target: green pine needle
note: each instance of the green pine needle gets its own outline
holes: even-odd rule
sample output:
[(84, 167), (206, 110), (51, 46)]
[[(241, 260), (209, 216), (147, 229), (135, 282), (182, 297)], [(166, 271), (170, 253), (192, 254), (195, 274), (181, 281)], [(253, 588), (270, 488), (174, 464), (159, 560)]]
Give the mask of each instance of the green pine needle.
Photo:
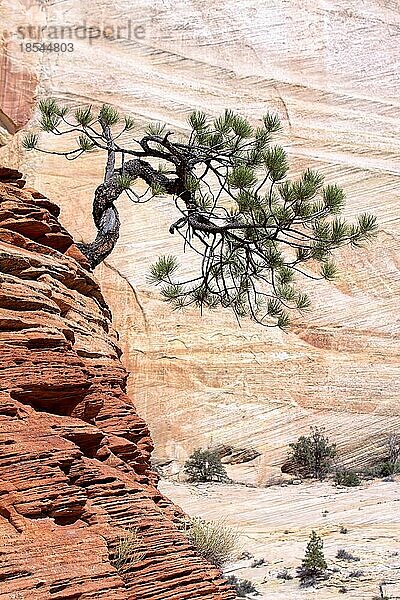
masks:
[(174, 284), (170, 284), (170, 285), (165, 286), (161, 289), (161, 293), (165, 300), (168, 301), (177, 300), (180, 295), (181, 295), (182, 291), (182, 287), (179, 285)]
[(106, 104), (102, 104), (104, 105), (100, 108), (99, 118), (105, 125), (111, 126), (117, 124), (120, 118), (119, 114), (116, 108)]
[(120, 174), (117, 178), (117, 184), (122, 190), (126, 190), (129, 189), (135, 179), (130, 176), (125, 174)]
[(253, 133), (253, 129), (250, 124), (245, 118), (238, 115), (235, 115), (232, 121), (232, 125), (231, 126), (234, 134), (240, 138), (247, 138), (251, 137)]
[(311, 251), (307, 248), (299, 247), (297, 248), (296, 249), (296, 260), (300, 262), (303, 262), (309, 259), (311, 255)]
[(37, 134), (31, 133), (29, 133), (23, 138), (22, 143), (23, 148), (27, 150), (28, 151), (35, 149), (37, 145), (39, 139)]
[(267, 303), (267, 312), (269, 316), (273, 317), (277, 317), (281, 315), (283, 310), (283, 308), (281, 302), (277, 299), (269, 299)]
[(165, 133), (166, 125), (159, 122), (155, 122), (157, 123), (150, 123), (147, 127), (145, 131), (147, 135), (152, 136), (158, 137), (164, 134)]
[(247, 213), (252, 211), (256, 211), (261, 208), (262, 204), (260, 197), (257, 195), (252, 193), (248, 190), (241, 189), (236, 199), (239, 211), (242, 213)]
[(296, 198), (296, 189), (292, 182), (288, 181), (285, 181), (280, 184), (279, 183), (278, 189), (281, 197), (284, 202), (288, 203), (292, 203)]
[(75, 119), (78, 124), (84, 127), (89, 125), (94, 119), (94, 115), (93, 115), (91, 106), (87, 106), (89, 107), (79, 108), (77, 109), (74, 114)]
[(158, 259), (150, 268), (150, 274), (148, 278), (149, 282), (153, 283), (158, 284), (165, 282), (178, 268), (178, 262), (175, 256), (170, 255), (166, 255), (158, 258)]
[(155, 183), (152, 185), (151, 186), (151, 191), (153, 196), (157, 196), (164, 195), (166, 192), (165, 188), (162, 185)]
[(268, 149), (265, 154), (265, 163), (268, 168), (270, 172), (270, 176), (271, 180), (275, 182), (283, 179), (286, 175), (289, 167), (286, 153), (281, 146), (275, 146)]
[(370, 214), (364, 213), (358, 217), (358, 227), (361, 234), (364, 238), (368, 238), (372, 237), (376, 235), (378, 231), (378, 227), (377, 220), (375, 216)]
[(296, 294), (294, 286), (289, 284), (282, 284), (284, 285), (279, 285), (277, 289), (277, 293), (278, 297), (282, 299), (287, 301), (291, 301), (295, 299)]
[(200, 111), (193, 111), (189, 116), (188, 121), (193, 130), (197, 131), (201, 131), (206, 127), (207, 119), (206, 115), (204, 112)]
[(281, 253), (274, 244), (273, 246), (268, 246), (264, 252), (264, 259), (267, 266), (271, 269), (275, 269), (283, 266), (283, 258)]
[(253, 170), (247, 166), (241, 165), (234, 168), (230, 173), (228, 177), (228, 182), (230, 186), (234, 189), (240, 189), (247, 188), (253, 186), (256, 182), (256, 178)]
[(279, 132), (282, 128), (281, 122), (279, 117), (278, 114), (268, 113), (263, 117), (263, 119), (264, 125), (267, 132), (270, 133), (274, 133)]
[(214, 204), (214, 200), (211, 194), (202, 194), (196, 196), (196, 202), (199, 208), (204, 211), (208, 212), (211, 211)]
[(199, 189), (200, 185), (199, 181), (195, 176), (191, 174), (187, 174), (185, 180), (185, 188), (190, 191), (193, 192), (197, 191)]
[(329, 281), (333, 281), (337, 277), (337, 273), (338, 273), (336, 265), (331, 261), (328, 261), (323, 263), (321, 271), (323, 278)]
[(132, 130), (135, 126), (135, 122), (133, 118), (129, 116), (124, 116), (124, 128), (127, 132), (128, 131)]
[(306, 183), (312, 186), (317, 190), (318, 190), (322, 187), (324, 179), (324, 176), (316, 171), (313, 170), (309, 168), (303, 173), (302, 178), (302, 180)]
[(226, 117), (226, 112), (225, 115), (221, 116), (214, 120), (213, 125), (215, 130), (216, 130), (222, 134), (228, 134), (231, 129), (231, 124), (227, 118)]
[(343, 191), (339, 186), (335, 185), (327, 185), (323, 190), (323, 200), (326, 207), (331, 214), (337, 214), (341, 211), (344, 206), (345, 202), (345, 195)]
[(331, 236), (331, 227), (329, 223), (322, 219), (321, 219), (314, 223), (314, 224), (313, 228), (315, 237), (322, 242), (326, 242), (330, 240)]
[(343, 219), (335, 218), (332, 222), (330, 226), (331, 230), (331, 240), (336, 244), (343, 242), (348, 236), (350, 232), (349, 228), (347, 224)]
[(84, 151), (90, 151), (94, 149), (95, 145), (86, 135), (82, 134), (78, 137), (78, 147)]
[(287, 329), (290, 325), (290, 319), (287, 313), (282, 313), (278, 318), (277, 322), (277, 326), (281, 329), (283, 330)]
[(294, 274), (293, 270), (286, 266), (281, 268), (278, 271), (277, 277), (278, 281), (280, 284), (284, 284), (291, 283), (293, 280)]
[(43, 131), (48, 132), (52, 132), (56, 131), (57, 128), (60, 123), (60, 119), (61, 120), (59, 116), (55, 114), (48, 115), (46, 114), (42, 114), (42, 117), (39, 123), (40, 126)]
[(296, 299), (296, 306), (298, 310), (305, 310), (310, 308), (311, 307), (311, 303), (310, 299), (307, 294), (303, 293), (299, 293)]
[(60, 110), (55, 100), (51, 98), (47, 99), (44, 99), (39, 101), (38, 107), (43, 116), (58, 116), (60, 111)]

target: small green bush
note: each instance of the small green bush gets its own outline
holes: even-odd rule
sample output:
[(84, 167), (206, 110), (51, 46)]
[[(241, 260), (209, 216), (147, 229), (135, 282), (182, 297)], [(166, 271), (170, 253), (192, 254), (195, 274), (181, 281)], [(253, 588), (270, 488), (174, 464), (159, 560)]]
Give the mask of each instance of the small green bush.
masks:
[(258, 591), (251, 581), (244, 579), (240, 579), (233, 575), (227, 577), (227, 581), (235, 590), (238, 597), (245, 598), (249, 594), (254, 594), (259, 595)]
[(378, 475), (378, 476), (383, 477), (389, 477), (396, 474), (400, 473), (400, 464), (397, 463), (395, 464), (389, 461), (388, 461), (381, 463), (376, 467)]
[(338, 470), (335, 475), (335, 480), (338, 485), (348, 487), (355, 487), (361, 485), (361, 480), (355, 471), (349, 470)]
[(371, 467), (364, 469), (363, 474), (366, 478), (371, 478), (390, 477), (400, 473), (400, 464), (394, 464), (388, 461), (377, 463), (377, 464)]
[(304, 559), (302, 560), (302, 564), (298, 571), (298, 575), (303, 583), (307, 583), (312, 582), (326, 573), (327, 565), (323, 551), (323, 542), (320, 536), (317, 535), (315, 531), (312, 531), (306, 550)]
[(298, 468), (304, 473), (304, 475), (322, 479), (331, 468), (332, 461), (336, 454), (336, 445), (330, 443), (328, 438), (324, 434), (324, 430), (316, 427), (312, 427), (310, 436), (302, 436), (294, 443), (290, 444), (289, 459)]
[(387, 462), (390, 468), (391, 472), (389, 475), (394, 475), (400, 471), (400, 435), (395, 433), (391, 433), (387, 439), (387, 447), (388, 451)]
[(206, 521), (198, 517), (192, 517), (186, 524), (184, 531), (185, 534), (201, 556), (214, 565), (219, 567), (233, 559), (237, 551), (239, 537), (239, 533), (221, 521)]
[(192, 482), (209, 482), (214, 481), (225, 482), (229, 481), (225, 468), (218, 454), (210, 450), (197, 449), (191, 455), (184, 465), (184, 471), (188, 477), (188, 480)]

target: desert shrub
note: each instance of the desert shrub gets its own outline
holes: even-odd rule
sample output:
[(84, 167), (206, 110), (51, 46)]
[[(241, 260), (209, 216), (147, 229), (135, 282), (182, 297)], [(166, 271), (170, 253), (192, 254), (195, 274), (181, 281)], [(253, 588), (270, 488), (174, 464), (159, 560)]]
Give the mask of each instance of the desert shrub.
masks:
[(234, 588), (238, 597), (246, 597), (247, 594), (259, 594), (258, 590), (251, 581), (244, 579), (240, 579), (233, 575), (227, 577), (228, 583)]
[(224, 466), (221, 461), (220, 457), (217, 453), (207, 449), (196, 449), (191, 455), (184, 465), (184, 470), (188, 477), (189, 481), (194, 482), (208, 482), (213, 481), (228, 482), (229, 480)]
[(290, 444), (289, 460), (297, 467), (306, 475), (322, 479), (330, 469), (333, 458), (336, 456), (336, 445), (330, 443), (328, 438), (324, 434), (324, 430), (312, 426), (310, 436), (302, 436), (294, 443)]
[(388, 474), (392, 475), (400, 470), (400, 434), (391, 433), (388, 437), (387, 441), (387, 445), (388, 453), (387, 462), (392, 472)]
[(400, 462), (391, 460), (389, 458), (386, 460), (378, 463), (363, 470), (363, 476), (370, 479), (372, 478), (389, 477), (396, 474), (400, 473)]
[(277, 573), (277, 579), (288, 580), (292, 580), (293, 578), (293, 577), (289, 572), (287, 568), (284, 568), (283, 570)]
[(337, 558), (341, 560), (352, 561), (358, 561), (361, 559), (360, 558), (353, 555), (344, 549), (340, 549), (337, 551), (336, 558)]
[(262, 566), (268, 563), (267, 562), (264, 558), (260, 558), (258, 559), (254, 559), (251, 565), (252, 568), (257, 568)]
[(238, 545), (239, 533), (221, 521), (206, 521), (198, 517), (193, 517), (187, 523), (184, 532), (187, 536), (189, 540), (197, 550), (198, 554), (216, 566), (220, 567), (224, 564), (232, 560), (236, 553)]
[(370, 479), (375, 478), (390, 477), (394, 474), (400, 472), (399, 466), (396, 466), (394, 473), (393, 470), (393, 466), (389, 462), (385, 461), (384, 462), (380, 462), (371, 467), (366, 468), (363, 472), (364, 476)]
[(343, 586), (339, 588), (338, 592), (344, 594), (348, 592), (347, 588), (344, 586)]
[(327, 566), (323, 551), (323, 542), (320, 536), (317, 535), (315, 531), (312, 531), (309, 541), (307, 545), (304, 559), (302, 560), (302, 564), (298, 570), (298, 574), (303, 584), (311, 583), (325, 574)]
[(254, 556), (252, 553), (251, 553), (247, 551), (244, 551), (240, 553), (238, 557), (239, 560), (249, 560), (255, 557)]
[(131, 564), (141, 561), (144, 558), (145, 554), (142, 549), (143, 545), (143, 541), (136, 528), (133, 528), (126, 531), (123, 535), (119, 537), (116, 544), (111, 553), (111, 562), (118, 572), (123, 572), (127, 570)]
[(348, 533), (348, 529), (346, 527), (342, 526), (341, 525), (340, 532), (342, 534), (346, 534)]
[(384, 461), (386, 462), (379, 463), (375, 468), (375, 472), (378, 477), (389, 477), (398, 473), (400, 473), (400, 464), (398, 463), (393, 463), (389, 461)]
[(335, 480), (337, 484), (342, 486), (349, 487), (355, 487), (361, 485), (361, 480), (355, 471), (349, 470), (338, 470), (335, 475)]
[(361, 570), (354, 570), (356, 571), (352, 571), (349, 575), (350, 578), (358, 578), (364, 576), (364, 572)]

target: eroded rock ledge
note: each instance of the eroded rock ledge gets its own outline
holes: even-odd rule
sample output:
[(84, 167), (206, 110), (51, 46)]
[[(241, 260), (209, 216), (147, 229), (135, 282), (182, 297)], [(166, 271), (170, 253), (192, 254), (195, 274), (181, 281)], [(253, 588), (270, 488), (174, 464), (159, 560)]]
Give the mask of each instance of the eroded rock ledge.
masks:
[[(225, 584), (219, 571), (198, 557), (174, 524), (182, 513), (157, 490), (157, 478), (150, 465), (152, 445), (148, 429), (125, 393), (126, 373), (119, 360), (120, 351), (110, 321), (110, 312), (83, 256), (58, 221), (59, 208), (35, 190), (25, 188), (21, 173), (2, 168), (0, 174), (0, 599), (55, 600), (135, 600), (232, 599), (236, 597)], [(121, 576), (110, 563), (110, 549), (125, 529), (132, 526), (139, 528), (144, 544), (145, 557)]]

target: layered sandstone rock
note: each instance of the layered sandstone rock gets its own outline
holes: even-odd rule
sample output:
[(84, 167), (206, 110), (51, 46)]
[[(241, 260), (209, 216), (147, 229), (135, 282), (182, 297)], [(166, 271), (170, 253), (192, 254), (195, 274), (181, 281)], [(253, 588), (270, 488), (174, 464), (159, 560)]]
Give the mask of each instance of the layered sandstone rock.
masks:
[[(181, 600), (189, 598), (228, 600), (234, 598), (216, 569), (197, 556), (175, 524), (181, 512), (156, 489), (157, 479), (149, 464), (153, 446), (148, 429), (125, 392), (127, 375), (119, 360), (121, 353), (111, 326), (109, 310), (97, 283), (87, 269), (86, 261), (58, 220), (59, 208), (35, 190), (24, 188), (19, 172), (0, 169), (0, 184), (0, 598), (28, 600), (99, 600)], [(131, 527), (138, 528), (143, 556), (122, 573), (111, 562), (113, 548), (119, 537)]]
[[(27, 66), (38, 76), (40, 96), (53, 96), (71, 106), (109, 102), (135, 117), (139, 128), (149, 121), (162, 121), (179, 134), (187, 130), (187, 115), (195, 108), (216, 116), (227, 107), (245, 114), (255, 124), (267, 109), (279, 111), (285, 130), (279, 141), (288, 149), (294, 178), (307, 166), (318, 168), (330, 183), (342, 184), (347, 194), (346, 218), (368, 210), (377, 214), (381, 231), (376, 242), (364, 251), (344, 250), (339, 256), (340, 278), (337, 283), (308, 286), (314, 310), (299, 321), (288, 334), (268, 331), (244, 321), (241, 328), (227, 311), (200, 316), (195, 310), (177, 315), (145, 281), (149, 266), (160, 253), (176, 253), (191, 272), (190, 254), (183, 255), (181, 241), (167, 232), (175, 217), (170, 199), (160, 199), (151, 205), (135, 206), (125, 197), (118, 201), (123, 228), (117, 249), (96, 272), (114, 316), (124, 354), (122, 359), (131, 373), (127, 388), (152, 431), (158, 458), (182, 463), (196, 446), (224, 444), (238, 448), (254, 447), (262, 455), (249, 464), (231, 467), (232, 475), (263, 483), (269, 479), (286, 459), (287, 446), (312, 424), (323, 425), (337, 443), (344, 461), (362, 466), (383, 455), (385, 434), (399, 428), (400, 362), (399, 196), (400, 150), (398, 52), (400, 25), (399, 3), (392, 0), (272, 0), (263, 4), (255, 0), (229, 1), (217, 4), (207, 0), (186, 1), (136, 0), (134, 13), (130, 2), (97, 0), (88, 5), (72, 0), (63, 3), (26, 0), (17, 12), (11, 0), (2, 0), (3, 17), (9, 31), (8, 52), (16, 65)], [(78, 241), (91, 239), (94, 231), (89, 218), (93, 193), (103, 174), (104, 156), (94, 152), (71, 164), (56, 156), (20, 153), (18, 136), (2, 151), (28, 174), (30, 182), (53, 198), (62, 208), (61, 220)], [(144, 39), (128, 38), (126, 28), (121, 38), (74, 39), (74, 51), (62, 55), (21, 53), (18, 26), (127, 25), (128, 21), (145, 29)], [(51, 150), (66, 148), (59, 137), (44, 135), (41, 144)]]

